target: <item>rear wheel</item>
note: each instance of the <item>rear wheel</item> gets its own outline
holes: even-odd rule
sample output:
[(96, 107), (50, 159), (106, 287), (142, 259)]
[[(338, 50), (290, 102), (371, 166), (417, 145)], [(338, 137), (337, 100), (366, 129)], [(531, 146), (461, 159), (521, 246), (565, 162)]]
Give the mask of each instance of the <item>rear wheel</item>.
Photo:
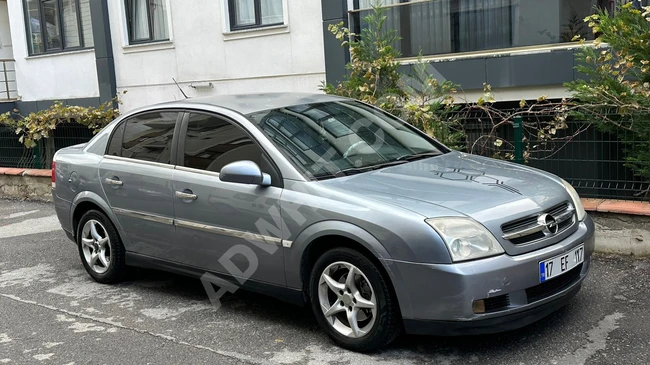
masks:
[(317, 260), (312, 271), (310, 283), (310, 292), (312, 308), (320, 325), (337, 344), (347, 349), (364, 352), (378, 349), (393, 341), (399, 333), (399, 312), (391, 291), (381, 272), (372, 261), (359, 252), (346, 248), (329, 250)]
[(92, 209), (83, 215), (78, 226), (77, 241), (80, 257), (85, 268), (89, 275), (96, 281), (102, 283), (114, 283), (123, 280), (126, 274), (127, 268), (125, 262), (125, 250), (117, 232), (112, 223), (106, 215), (101, 212)]

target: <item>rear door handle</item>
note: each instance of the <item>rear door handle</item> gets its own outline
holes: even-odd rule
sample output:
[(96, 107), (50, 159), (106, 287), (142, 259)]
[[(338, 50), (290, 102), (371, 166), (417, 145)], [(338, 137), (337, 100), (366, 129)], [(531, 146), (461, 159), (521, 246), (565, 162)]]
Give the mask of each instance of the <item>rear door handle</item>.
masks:
[(123, 182), (116, 178), (106, 178), (105, 181), (108, 185), (117, 186), (122, 186), (123, 184)]
[(182, 200), (197, 200), (198, 196), (194, 194), (189, 190), (184, 190), (186, 191), (176, 191), (175, 193), (176, 197), (181, 199)]

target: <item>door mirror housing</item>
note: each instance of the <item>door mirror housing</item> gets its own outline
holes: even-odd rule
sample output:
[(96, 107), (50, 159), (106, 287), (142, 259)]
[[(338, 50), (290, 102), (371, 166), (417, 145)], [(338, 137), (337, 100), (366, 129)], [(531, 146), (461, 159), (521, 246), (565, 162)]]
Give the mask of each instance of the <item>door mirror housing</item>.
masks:
[(270, 175), (263, 173), (258, 165), (252, 161), (245, 160), (243, 161), (237, 161), (229, 164), (223, 167), (220, 172), (219, 179), (224, 182), (256, 185), (267, 186), (271, 186), (271, 179)]

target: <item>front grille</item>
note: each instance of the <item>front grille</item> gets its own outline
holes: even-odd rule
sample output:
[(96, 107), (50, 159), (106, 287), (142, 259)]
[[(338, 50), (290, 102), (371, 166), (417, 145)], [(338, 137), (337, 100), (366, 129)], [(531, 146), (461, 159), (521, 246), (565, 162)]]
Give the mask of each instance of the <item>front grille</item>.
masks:
[(575, 283), (579, 279), (583, 264), (580, 265), (560, 276), (549, 280), (536, 286), (526, 289), (526, 292), (528, 303), (533, 303), (542, 300), (558, 293), (566, 289)]
[[(504, 234), (504, 238), (510, 234), (530, 228), (539, 227), (538, 218), (543, 214), (548, 214), (554, 217), (557, 217), (562, 215), (573, 209), (571, 205), (567, 202), (564, 202), (538, 215), (522, 218), (505, 224), (501, 227)], [(524, 244), (544, 238), (546, 235), (542, 230), (514, 238), (509, 238), (509, 241), (516, 245)], [(572, 216), (571, 218), (558, 223), (558, 234), (567, 229), (575, 222)]]
[(495, 297), (484, 299), (485, 307), (485, 313), (491, 313), (501, 311), (507, 309), (510, 303), (509, 295), (505, 294), (507, 295), (503, 295)]

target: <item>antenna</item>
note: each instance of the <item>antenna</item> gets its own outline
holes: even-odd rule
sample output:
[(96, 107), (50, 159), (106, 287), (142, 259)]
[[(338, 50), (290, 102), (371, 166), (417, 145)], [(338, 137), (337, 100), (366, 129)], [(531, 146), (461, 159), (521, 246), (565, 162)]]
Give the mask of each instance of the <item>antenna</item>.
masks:
[(176, 85), (179, 89), (182, 94), (185, 98), (186, 99), (188, 99), (188, 97), (182, 89), (178, 82), (173, 78), (172, 79)]

